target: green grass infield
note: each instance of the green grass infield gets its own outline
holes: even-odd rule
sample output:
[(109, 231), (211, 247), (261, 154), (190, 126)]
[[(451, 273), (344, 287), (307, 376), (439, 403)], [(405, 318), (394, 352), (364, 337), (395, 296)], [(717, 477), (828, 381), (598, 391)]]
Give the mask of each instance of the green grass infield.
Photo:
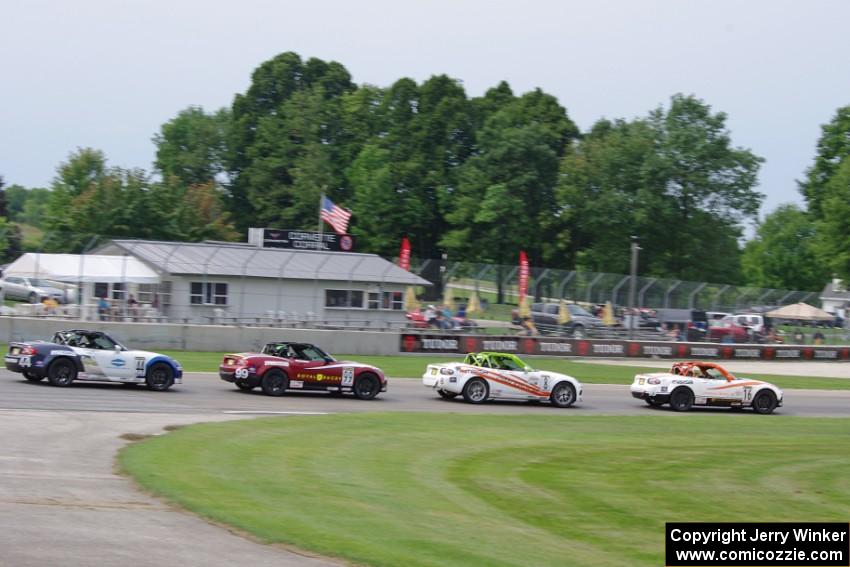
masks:
[[(656, 369), (641, 367), (610, 365), (599, 363), (586, 363), (555, 357), (530, 357), (525, 360), (536, 368), (563, 373), (573, 376), (585, 383), (631, 384), (636, 373), (669, 370), (672, 362), (659, 361), (659, 365)], [(379, 367), (391, 378), (420, 378), (428, 364), (442, 362), (463, 360), (462, 356), (447, 355), (443, 357), (407, 355), (383, 356), (335, 355), (339, 360), (354, 360)], [(817, 377), (813, 376), (786, 376), (752, 373), (746, 373), (745, 377), (761, 379), (772, 382), (781, 388), (796, 389), (813, 389), (846, 390), (850, 389), (850, 379)], [(178, 360), (187, 372), (216, 372), (225, 353), (211, 352), (160, 351)]]
[(639, 417), (565, 416), (511, 416), (385, 413), (271, 418), (192, 426), (124, 448), (119, 464), (144, 487), (207, 518), (250, 533), (265, 542), (287, 544), (368, 565), (389, 566), (663, 565), (665, 521), (847, 521), (850, 495), (850, 419), (806, 419), (789, 417), (672, 415)]

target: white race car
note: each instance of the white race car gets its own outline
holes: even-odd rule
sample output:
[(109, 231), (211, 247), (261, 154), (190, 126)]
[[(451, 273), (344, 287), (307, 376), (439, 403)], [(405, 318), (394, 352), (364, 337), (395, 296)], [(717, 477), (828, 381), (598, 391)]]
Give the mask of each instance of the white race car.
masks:
[(643, 400), (651, 406), (657, 407), (667, 403), (674, 411), (689, 411), (693, 405), (729, 407), (738, 409), (748, 407), (760, 414), (769, 414), (783, 404), (783, 391), (774, 385), (763, 381), (737, 378), (720, 365), (709, 362), (690, 362), (674, 363), (670, 373), (649, 373), (636, 375), (631, 387), (632, 396)]
[(11, 342), (4, 362), (7, 369), (24, 375), (27, 380), (35, 382), (46, 378), (52, 386), (67, 386), (76, 381), (101, 381), (134, 384), (146, 384), (149, 389), (162, 392), (182, 382), (182, 368), (178, 362), (169, 356), (146, 351), (130, 350), (102, 332), (76, 329), (56, 332), (52, 341)]
[(461, 394), (468, 403), (478, 404), (490, 399), (530, 400), (537, 401), (549, 400), (555, 406), (563, 408), (569, 407), (577, 401), (581, 401), (582, 387), (581, 383), (573, 377), (558, 373), (533, 369), (518, 357), (508, 353), (482, 352), (468, 354), (463, 362), (454, 362), (428, 365), (422, 378), (424, 385), (435, 390), (442, 398), (453, 398)]

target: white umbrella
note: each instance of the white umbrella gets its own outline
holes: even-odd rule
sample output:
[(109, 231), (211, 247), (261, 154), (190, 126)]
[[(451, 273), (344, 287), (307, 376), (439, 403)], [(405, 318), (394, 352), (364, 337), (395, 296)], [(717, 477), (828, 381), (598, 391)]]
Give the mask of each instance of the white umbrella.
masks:
[(833, 320), (834, 316), (816, 307), (801, 302), (792, 305), (788, 305), (766, 313), (768, 317), (784, 319), (814, 321), (821, 320)]

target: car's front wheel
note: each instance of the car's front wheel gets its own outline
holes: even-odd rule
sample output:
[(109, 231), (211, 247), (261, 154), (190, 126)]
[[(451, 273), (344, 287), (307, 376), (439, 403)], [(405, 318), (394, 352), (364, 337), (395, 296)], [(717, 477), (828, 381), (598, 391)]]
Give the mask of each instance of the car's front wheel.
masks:
[(669, 401), (670, 407), (675, 411), (682, 412), (690, 410), (693, 405), (694, 399), (693, 391), (686, 387), (679, 387), (672, 392)]
[(766, 415), (772, 413), (776, 408), (778, 404), (775, 394), (771, 391), (765, 390), (756, 395), (757, 396), (753, 399), (752, 406), (754, 411), (759, 414)]
[(380, 391), (380, 384), (376, 376), (369, 374), (361, 374), (355, 382), (353, 390), (355, 397), (362, 400), (370, 400), (376, 397)]
[(447, 399), (451, 399), (457, 397), (458, 395), (457, 393), (448, 391), (442, 389), (438, 389), (437, 392), (440, 396), (441, 397)]
[(64, 387), (70, 385), (75, 379), (77, 374), (77, 370), (73, 362), (67, 358), (59, 358), (51, 363), (47, 373), (49, 383), (54, 386)]
[(46, 377), (42, 375), (37, 375), (30, 372), (25, 372), (22, 373), (26, 380), (30, 381), (35, 382), (43, 380)]
[(568, 382), (561, 382), (554, 387), (550, 395), (550, 400), (553, 405), (560, 408), (567, 408), (573, 405), (577, 398), (574, 386)]
[(174, 383), (174, 372), (170, 365), (160, 362), (151, 366), (146, 377), (146, 384), (149, 389), (155, 391), (167, 391)]
[(264, 394), (271, 396), (282, 396), (288, 387), (288, 378), (281, 370), (273, 370), (266, 373), (263, 377), (261, 383), (261, 388)]
[(487, 398), (489, 394), (489, 388), (486, 382), (480, 378), (473, 378), (466, 383), (463, 389), (463, 397), (468, 403), (477, 404), (483, 403)]

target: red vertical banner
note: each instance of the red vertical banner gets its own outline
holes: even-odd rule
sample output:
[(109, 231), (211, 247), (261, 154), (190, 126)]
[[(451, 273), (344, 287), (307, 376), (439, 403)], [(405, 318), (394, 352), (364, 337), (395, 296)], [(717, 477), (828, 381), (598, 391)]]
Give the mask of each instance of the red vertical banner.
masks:
[(527, 256), (524, 250), (521, 250), (519, 258), (519, 274), (518, 289), (521, 302), (526, 297), (528, 289), (529, 273), (529, 265)]
[(408, 271), (410, 270), (411, 248), (409, 240), (406, 236), (402, 239), (399, 257), (399, 266), (403, 269)]

